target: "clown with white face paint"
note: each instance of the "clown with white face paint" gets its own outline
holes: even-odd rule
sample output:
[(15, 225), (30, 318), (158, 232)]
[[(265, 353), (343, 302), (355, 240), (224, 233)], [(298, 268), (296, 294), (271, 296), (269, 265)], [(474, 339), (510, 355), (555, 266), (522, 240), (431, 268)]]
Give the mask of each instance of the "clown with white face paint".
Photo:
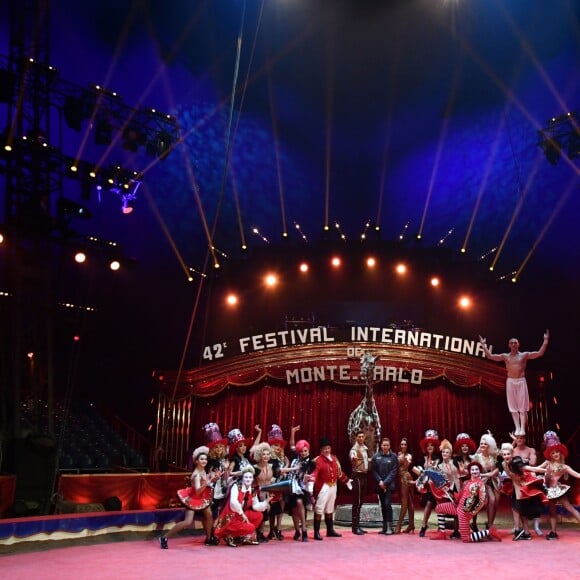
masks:
[(471, 478), (464, 485), (456, 503), (452, 502), (439, 503), (436, 507), (436, 511), (438, 519), (438, 533), (430, 539), (443, 540), (447, 539), (445, 532), (445, 516), (454, 516), (458, 518), (459, 530), (462, 541), (466, 543), (479, 542), (485, 539), (502, 540), (497, 531), (492, 525), (489, 529), (474, 532), (470, 528), (470, 521), (479, 511), (485, 507), (487, 499), (486, 486), (481, 478), (482, 466), (475, 461), (466, 466)]
[(255, 470), (250, 464), (242, 468), (241, 479), (232, 484), (229, 495), (229, 499), (219, 516), (215, 528), (215, 536), (222, 539), (231, 547), (238, 547), (234, 539), (241, 536), (243, 545), (257, 545), (256, 530), (262, 522), (263, 514), (268, 508), (270, 500), (269, 495), (264, 501), (260, 501), (253, 488)]

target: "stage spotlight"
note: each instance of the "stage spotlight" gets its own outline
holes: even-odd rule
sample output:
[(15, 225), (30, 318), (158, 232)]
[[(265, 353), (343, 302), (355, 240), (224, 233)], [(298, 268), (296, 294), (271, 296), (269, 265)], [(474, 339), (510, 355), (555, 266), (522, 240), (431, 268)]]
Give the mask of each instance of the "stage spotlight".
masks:
[[(544, 136), (544, 139), (540, 142), (540, 146), (542, 149), (546, 158), (550, 164), (555, 165), (557, 164), (561, 156), (561, 147), (559, 143), (556, 138)], [(539, 133), (543, 135), (542, 131)]]
[(17, 79), (16, 75), (11, 71), (6, 68), (2, 68), (0, 71), (0, 102), (7, 104), (11, 102), (15, 92), (16, 83)]
[(84, 263), (86, 260), (86, 254), (83, 252), (77, 252), (74, 257), (75, 262), (76, 262), (80, 264)]
[(154, 137), (154, 138), (147, 143), (146, 148), (147, 153), (153, 157), (158, 157), (163, 160), (170, 153), (175, 142), (174, 136), (165, 131), (159, 131)]
[(397, 274), (402, 275), (406, 273), (407, 272), (407, 268), (405, 264), (404, 263), (400, 263), (395, 267)]
[(117, 271), (120, 269), (121, 265), (119, 261), (117, 260), (112, 260), (109, 265), (109, 268), (113, 271)]
[(66, 95), (63, 106), (63, 114), (68, 127), (76, 131), (80, 131), (82, 122), (87, 117), (87, 113), (85, 104), (85, 100), (82, 96)]
[(432, 278), (431, 276), (430, 282), (431, 286), (436, 287), (438, 287), (440, 284), (440, 280), (438, 277), (434, 276)]
[(91, 219), (92, 214), (88, 208), (76, 202), (60, 196), (57, 200), (57, 215), (59, 220), (67, 224), (74, 218)]
[(276, 275), (274, 274), (269, 274), (265, 277), (264, 281), (267, 287), (273, 287), (277, 285), (278, 283), (278, 279)]
[(233, 306), (237, 304), (238, 302), (238, 298), (235, 294), (231, 293), (232, 294), (228, 294), (226, 298), (226, 302), (229, 306)]
[(107, 145), (111, 144), (112, 140), (112, 126), (110, 122), (106, 119), (102, 118), (97, 118), (95, 122), (95, 128), (94, 141), (96, 145)]
[(373, 257), (368, 257), (366, 261), (367, 267), (372, 268), (374, 268), (376, 265), (376, 259)]
[(571, 160), (577, 158), (580, 154), (580, 128), (576, 127), (570, 134), (568, 146), (567, 151), (568, 158)]
[(123, 130), (122, 135), (122, 148), (132, 152), (137, 152), (139, 147), (145, 145), (147, 141), (146, 136), (138, 127), (129, 125)]
[(300, 264), (299, 267), (300, 272), (304, 273), (308, 272), (309, 268), (309, 265), (306, 263), (304, 262)]
[(341, 263), (341, 258), (336, 256), (331, 259), (331, 265), (335, 268), (336, 268), (340, 267)]
[(2, 233), (0, 233), (0, 243), (1, 245), (4, 241), (4, 237)]
[(458, 303), (459, 307), (464, 310), (471, 308), (472, 304), (471, 300), (468, 296), (464, 295), (459, 298)]

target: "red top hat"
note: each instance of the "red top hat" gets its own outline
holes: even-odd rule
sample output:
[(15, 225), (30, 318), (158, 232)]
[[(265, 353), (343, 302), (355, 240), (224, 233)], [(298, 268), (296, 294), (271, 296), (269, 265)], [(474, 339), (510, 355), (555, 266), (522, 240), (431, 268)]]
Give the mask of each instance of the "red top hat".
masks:
[(551, 453), (556, 450), (561, 452), (565, 459), (568, 457), (568, 450), (566, 446), (561, 443), (559, 438), (557, 434), (553, 431), (547, 431), (544, 435), (544, 440), (546, 447), (544, 451), (544, 456), (547, 460), (551, 460)]
[(228, 442), (226, 438), (223, 437), (217, 424), (212, 422), (205, 425), (204, 428), (207, 446), (211, 449), (213, 447), (219, 444), (227, 445)]
[(230, 456), (234, 454), (237, 448), (240, 443), (244, 443), (248, 445), (252, 442), (252, 438), (245, 438), (239, 429), (236, 428), (229, 431), (227, 436), (229, 443), (229, 452)]
[(468, 445), (469, 449), (472, 454), (476, 451), (477, 447), (476, 443), (473, 441), (467, 433), (459, 433), (456, 437), (456, 441), (454, 445), (454, 451), (456, 454), (460, 453), (460, 447), (463, 445)]
[(439, 436), (435, 429), (428, 429), (425, 433), (425, 438), (421, 439), (419, 444), (422, 451), (426, 454), (426, 445), (432, 442), (436, 449), (440, 445)]
[(271, 430), (267, 433), (267, 442), (271, 445), (279, 445), (282, 447), (286, 447), (286, 442), (283, 438), (283, 434), (281, 429), (277, 424), (272, 424)]

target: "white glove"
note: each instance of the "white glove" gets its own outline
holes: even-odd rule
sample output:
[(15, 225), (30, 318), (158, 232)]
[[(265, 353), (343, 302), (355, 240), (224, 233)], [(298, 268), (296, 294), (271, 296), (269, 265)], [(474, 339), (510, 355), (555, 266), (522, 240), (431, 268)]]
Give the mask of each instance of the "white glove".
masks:
[(352, 485), (353, 480), (351, 479), (349, 479), (346, 484), (346, 487), (350, 490), (352, 490), (353, 486)]

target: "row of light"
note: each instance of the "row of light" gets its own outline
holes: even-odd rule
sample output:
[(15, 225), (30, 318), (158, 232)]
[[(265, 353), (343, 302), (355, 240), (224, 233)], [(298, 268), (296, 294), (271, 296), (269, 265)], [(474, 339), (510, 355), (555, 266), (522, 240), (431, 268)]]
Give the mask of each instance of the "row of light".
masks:
[[(463, 294), (457, 298), (457, 305), (460, 309), (465, 310), (469, 310), (473, 304), (472, 298), (469, 295)], [(239, 298), (237, 294), (231, 292), (226, 295), (225, 300), (226, 304), (231, 307), (237, 306), (239, 303)], [(274, 275), (267, 275), (264, 280), (266, 286), (273, 287), (278, 284), (278, 278)], [(437, 279), (437, 284), (433, 284), (434, 279), (431, 280), (432, 285), (439, 285), (439, 281)]]
[[(83, 198), (90, 198), (91, 179), (97, 183), (97, 188), (99, 192), (104, 186), (121, 197), (122, 201), (121, 213), (128, 214), (133, 211), (132, 203), (137, 197), (137, 191), (141, 183), (138, 171), (123, 169), (119, 164), (106, 168), (95, 168), (85, 169), (91, 163), (74, 160), (66, 166), (66, 173), (70, 178), (81, 179)], [(21, 141), (39, 146), (49, 151), (56, 151), (55, 147), (49, 145), (43, 137), (33, 138), (22, 136)], [(4, 146), (5, 151), (9, 152), (13, 150), (12, 144), (8, 142)], [(104, 181), (96, 181), (100, 175)]]
[[(87, 260), (87, 255), (84, 251), (80, 251), (75, 253), (74, 257), (74, 261), (79, 264), (84, 264)], [(114, 259), (109, 261), (109, 267), (112, 271), (116, 271), (120, 270), (121, 266), (121, 261)]]
[[(343, 264), (342, 258), (339, 256), (333, 256), (330, 260), (330, 264), (334, 270), (338, 270)], [(401, 276), (406, 274), (408, 270), (407, 265), (402, 262), (395, 264), (394, 271)], [(365, 263), (368, 269), (373, 270), (378, 264), (377, 258), (370, 256), (366, 258)], [(310, 271), (310, 266), (308, 262), (301, 262), (298, 266), (298, 270), (302, 273), (306, 273)], [(437, 287), (440, 283), (440, 279), (434, 275), (430, 280), (431, 285)]]
[[(264, 277), (264, 284), (269, 287), (273, 287), (277, 285), (279, 280), (276, 274), (269, 274)], [(407, 272), (407, 265), (400, 263), (395, 266), (395, 272), (400, 276), (404, 276)], [(432, 276), (430, 279), (430, 285), (437, 288), (441, 282), (440, 278), (436, 276)], [(299, 265), (298, 269), (302, 273), (307, 273), (310, 269), (308, 263), (304, 262)], [(331, 260), (332, 267), (339, 268), (341, 264), (340, 258), (336, 257)], [(368, 258), (367, 265), (370, 268), (374, 268), (376, 264), (376, 260), (373, 258)]]
[(66, 302), (58, 302), (58, 305), (68, 309), (77, 310), (87, 312), (97, 312), (96, 308), (90, 306), (86, 306), (78, 305), (72, 303)]

